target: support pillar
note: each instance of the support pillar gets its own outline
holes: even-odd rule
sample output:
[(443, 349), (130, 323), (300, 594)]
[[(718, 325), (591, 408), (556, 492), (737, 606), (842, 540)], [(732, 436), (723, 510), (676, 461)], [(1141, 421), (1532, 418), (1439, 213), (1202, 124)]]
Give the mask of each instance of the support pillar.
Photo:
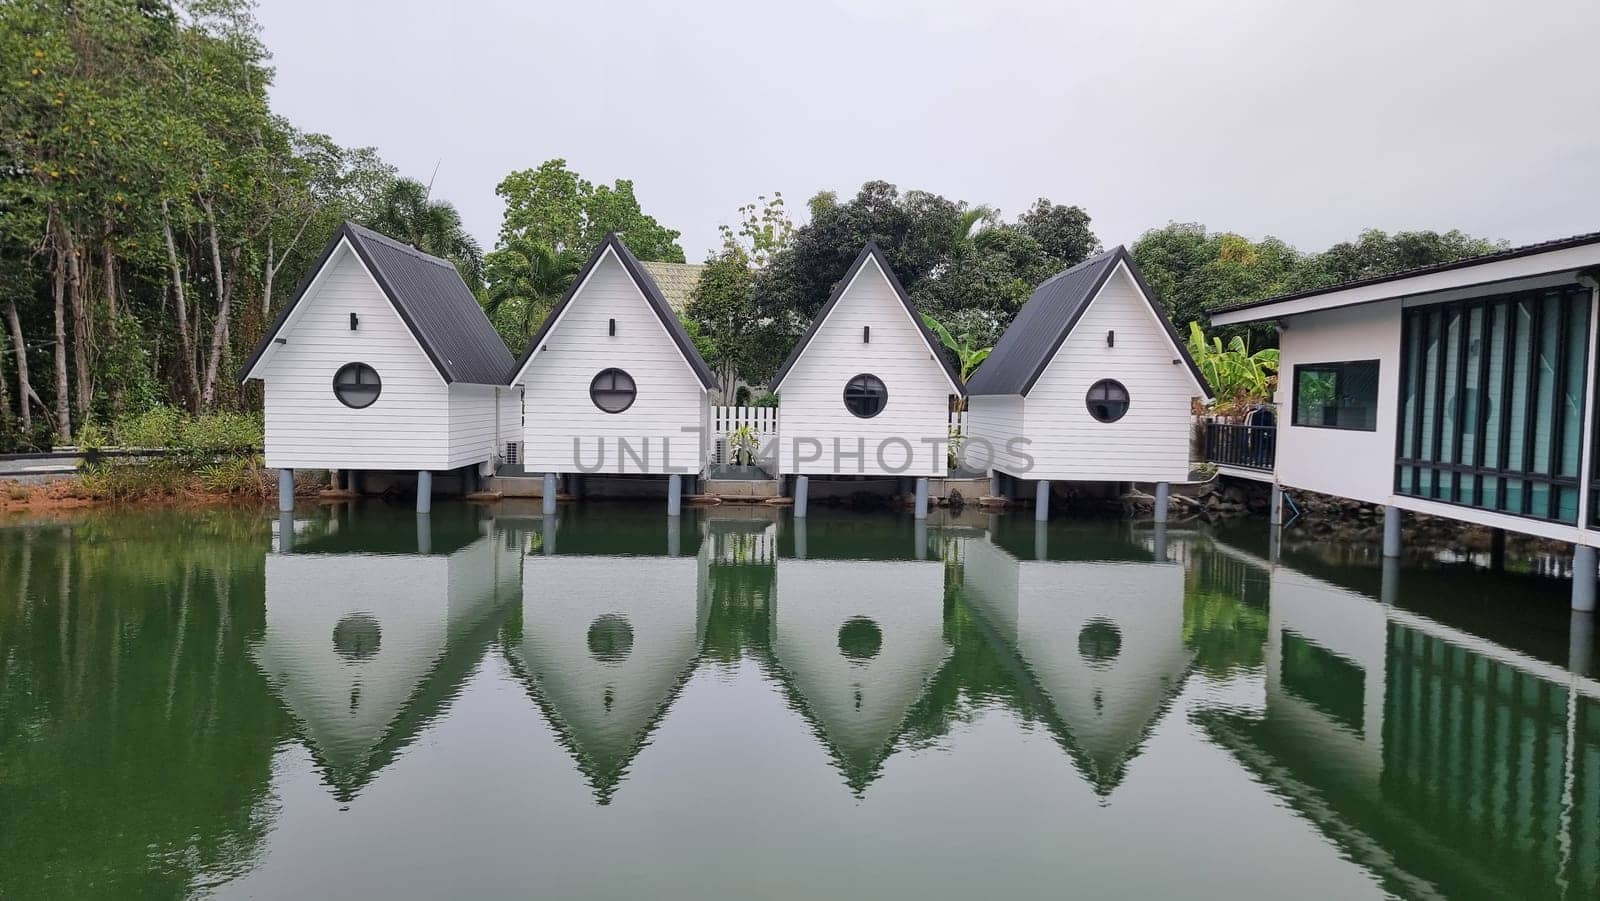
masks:
[(542, 514), (548, 518), (555, 515), (557, 507), (558, 483), (559, 479), (557, 473), (546, 473), (543, 478), (542, 499)]
[(1002, 476), (997, 472), (991, 472), (990, 481), (990, 488), (989, 495), (992, 497), (1000, 497), (1002, 490)]
[(1050, 514), (1049, 510), (1050, 504), (1051, 484), (1050, 480), (1040, 480), (1036, 482), (1035, 513), (1035, 520), (1041, 522), (1048, 521)]
[(1166, 523), (1158, 523), (1154, 526), (1152, 535), (1153, 543), (1153, 553), (1157, 562), (1168, 562), (1168, 535)]
[(1595, 613), (1576, 611), (1571, 612), (1569, 635), (1569, 669), (1572, 674), (1580, 676), (1587, 676), (1592, 669), (1595, 638)]
[(1034, 551), (1035, 559), (1042, 561), (1048, 559), (1048, 524), (1043, 520), (1036, 520), (1034, 531)]
[(1269, 529), (1268, 559), (1270, 563), (1274, 565), (1279, 564), (1281, 557), (1281, 550), (1282, 530), (1280, 526), (1274, 526)]
[(914, 517), (918, 520), (925, 520), (928, 514), (929, 504), (929, 478), (920, 476), (916, 481), (915, 490), (915, 506)]
[(362, 494), (363, 483), (362, 472), (351, 470), (345, 472), (346, 487), (350, 491), (358, 496)]
[(1271, 495), (1269, 505), (1269, 521), (1272, 526), (1277, 527), (1283, 524), (1284, 493), (1280, 484), (1274, 482), (1271, 487)]
[(341, 490), (341, 471), (337, 469), (329, 470), (330, 481), (329, 486), (331, 490), (336, 492)]
[(668, 480), (667, 512), (670, 517), (676, 517), (681, 514), (682, 496), (682, 476), (677, 474), (671, 474)]
[[(541, 523), (542, 552), (544, 556), (551, 556), (555, 555), (558, 524), (558, 518), (553, 511), (543, 516)], [(548, 479), (554, 476), (547, 476)]]
[(1394, 606), (1398, 601), (1400, 594), (1399, 590), (1400, 574), (1400, 560), (1395, 557), (1384, 557), (1381, 562), (1380, 601), (1387, 606)]
[[(1401, 557), (1402, 541), (1401, 529), (1402, 521), (1402, 513), (1399, 508), (1391, 505), (1385, 508), (1382, 553), (1383, 557), (1397, 558)], [(1591, 577), (1594, 569), (1593, 560), (1591, 556)]]
[(416, 512), (420, 514), (426, 514), (431, 512), (432, 487), (432, 471), (418, 471), (417, 482), (417, 499)]
[(798, 517), (794, 522), (794, 557), (798, 560), (807, 560), (807, 519)]
[(928, 530), (926, 521), (918, 519), (914, 523), (914, 555), (917, 560), (926, 560), (928, 555)]
[(291, 512), (294, 507), (294, 469), (284, 468), (279, 470), (278, 491), (278, 507), (280, 512)]
[[(807, 476), (801, 475), (795, 477), (793, 514), (796, 519), (804, 519), (807, 515), (807, 508), (809, 481)], [(797, 534), (797, 538), (802, 537)]]
[(423, 511), (416, 517), (416, 532), (417, 552), (422, 555), (428, 555), (432, 553), (431, 540), (432, 531), (431, 516)]
[(1586, 545), (1576, 545), (1574, 549), (1572, 566), (1573, 574), (1571, 605), (1573, 610), (1591, 614), (1595, 611), (1596, 599), (1597, 551), (1595, 547)]
[(1157, 524), (1167, 524), (1170, 501), (1170, 483), (1164, 482), (1158, 482), (1155, 487), (1155, 495), (1153, 513), (1153, 521)]
[(680, 556), (681, 548), (681, 518), (677, 516), (670, 516), (667, 525), (667, 556), (672, 557)]

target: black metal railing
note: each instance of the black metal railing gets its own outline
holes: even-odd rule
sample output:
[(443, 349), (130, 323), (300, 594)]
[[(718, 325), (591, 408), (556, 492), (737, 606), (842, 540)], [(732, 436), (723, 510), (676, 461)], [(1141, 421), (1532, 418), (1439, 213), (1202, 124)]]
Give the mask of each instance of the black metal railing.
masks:
[(1274, 469), (1276, 434), (1275, 426), (1261, 426), (1210, 422), (1205, 424), (1205, 461), (1219, 465), (1266, 471)]

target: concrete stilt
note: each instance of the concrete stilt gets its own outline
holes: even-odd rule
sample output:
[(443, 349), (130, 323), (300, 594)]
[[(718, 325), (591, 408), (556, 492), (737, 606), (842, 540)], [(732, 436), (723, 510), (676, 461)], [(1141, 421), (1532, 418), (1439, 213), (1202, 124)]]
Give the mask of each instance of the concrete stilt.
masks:
[(1506, 541), (1506, 534), (1505, 529), (1491, 529), (1491, 541), (1489, 555), (1489, 568), (1495, 572), (1503, 572), (1505, 565)]
[(1269, 505), (1269, 522), (1273, 527), (1281, 526), (1283, 522), (1284, 491), (1279, 483), (1273, 482), (1271, 489), (1271, 495)]
[(1274, 526), (1269, 529), (1269, 539), (1268, 558), (1270, 563), (1275, 565), (1279, 562), (1281, 554), (1281, 549), (1282, 529), (1278, 526)]
[(362, 472), (352, 470), (345, 473), (346, 486), (349, 491), (358, 496), (362, 494), (363, 483)]
[(928, 552), (928, 528), (925, 520), (919, 519), (914, 521), (914, 550), (915, 558), (919, 560), (927, 560)]
[(916, 481), (915, 490), (915, 506), (914, 517), (918, 520), (925, 520), (928, 514), (929, 504), (929, 478), (920, 476)]
[(288, 512), (293, 510), (294, 504), (294, 470), (289, 468), (279, 469), (278, 500), (280, 512)]
[(1166, 482), (1158, 482), (1155, 487), (1155, 494), (1153, 512), (1153, 521), (1158, 524), (1165, 524), (1168, 520), (1170, 501), (1170, 484)]
[[(544, 556), (551, 556), (555, 555), (557, 532), (559, 521), (557, 516), (553, 511), (543, 516), (541, 522), (542, 552)], [(554, 476), (547, 476), (548, 480)], [(554, 491), (550, 496), (554, 497)]]
[(807, 519), (798, 517), (794, 522), (794, 555), (797, 560), (807, 560)]
[(1384, 509), (1384, 524), (1382, 550), (1382, 555), (1385, 557), (1400, 558), (1402, 549), (1402, 513), (1398, 507), (1389, 506)]
[(1576, 611), (1571, 612), (1569, 636), (1569, 670), (1575, 675), (1586, 676), (1592, 668), (1595, 639), (1595, 613)]
[(681, 514), (682, 494), (682, 476), (677, 474), (671, 474), (668, 480), (667, 512), (669, 516), (676, 517)]
[(1381, 562), (1380, 601), (1387, 606), (1394, 606), (1399, 599), (1400, 561), (1397, 557), (1384, 557)]
[(1585, 545), (1574, 546), (1572, 570), (1573, 574), (1571, 604), (1572, 610), (1588, 613), (1594, 613), (1596, 602), (1597, 553), (1596, 547)]
[(543, 478), (542, 501), (542, 513), (547, 518), (553, 517), (557, 509), (557, 500), (559, 479), (557, 473), (546, 473)]
[(417, 481), (417, 499), (416, 512), (422, 514), (431, 513), (432, 487), (432, 472), (424, 470), (418, 472)]
[(337, 469), (333, 469), (329, 471), (329, 486), (332, 491), (339, 491), (341, 488), (341, 471)]
[(992, 472), (990, 478), (990, 497), (1000, 497), (1002, 490), (1002, 476), (997, 472)]
[(807, 511), (809, 480), (806, 475), (800, 475), (795, 477), (793, 514), (796, 519), (804, 519), (807, 515)]
[(294, 544), (294, 523), (292, 511), (282, 511), (279, 516), (278, 529), (278, 554), (288, 554), (293, 552)]
[(1036, 560), (1048, 560), (1048, 523), (1044, 520), (1036, 520), (1034, 531), (1034, 552)]
[(431, 555), (431, 538), (432, 532), (431, 515), (425, 512), (420, 512), (416, 519), (416, 532), (417, 552), (422, 555)]
[(1040, 480), (1036, 483), (1035, 512), (1035, 520), (1041, 522), (1048, 521), (1050, 514), (1050, 504), (1051, 482), (1047, 480)]
[(670, 516), (667, 523), (667, 556), (676, 557), (680, 555), (681, 543), (681, 517), (675, 516)]

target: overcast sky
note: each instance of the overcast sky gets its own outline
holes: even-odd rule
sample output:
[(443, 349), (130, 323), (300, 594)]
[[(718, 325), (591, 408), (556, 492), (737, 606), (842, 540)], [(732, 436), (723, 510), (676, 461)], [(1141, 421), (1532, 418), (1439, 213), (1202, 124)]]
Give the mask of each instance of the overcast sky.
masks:
[(690, 261), (701, 260), (740, 205), (765, 192), (782, 191), (799, 220), (807, 197), (828, 188), (848, 197), (870, 178), (999, 207), (1009, 219), (1040, 196), (1085, 206), (1108, 247), (1176, 219), (1318, 249), (1367, 227), (1459, 229), (1521, 243), (1600, 229), (1600, 3), (1595, 0), (1271, 0), (1056, 3), (1009, 0), (617, 2), (262, 0), (259, 14), (277, 70), (273, 106), (301, 128), (325, 132), (344, 145), (373, 145), (405, 174), (425, 181), (438, 162), (435, 194), (454, 202), (486, 249), (494, 244), (503, 208), (493, 188), (507, 172), (559, 156), (593, 182), (632, 178), (645, 211), (679, 231)]

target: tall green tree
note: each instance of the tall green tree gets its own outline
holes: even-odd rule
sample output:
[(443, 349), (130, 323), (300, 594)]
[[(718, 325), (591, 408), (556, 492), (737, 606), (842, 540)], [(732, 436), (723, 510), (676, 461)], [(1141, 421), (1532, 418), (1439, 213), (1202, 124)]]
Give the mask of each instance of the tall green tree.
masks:
[(770, 198), (763, 196), (740, 209), (737, 227), (722, 225), (723, 249), (709, 256), (684, 315), (700, 351), (717, 372), (723, 388), (723, 403), (735, 401), (739, 380), (765, 381), (775, 373), (791, 346), (787, 330), (764, 315), (756, 299), (757, 276), (762, 267), (787, 248), (795, 231), (780, 193)]
[(1017, 218), (1016, 227), (1018, 231), (1036, 241), (1044, 252), (1053, 258), (1064, 269), (1075, 265), (1100, 252), (1102, 248), (1101, 242), (1091, 229), (1091, 218), (1080, 206), (1056, 204), (1041, 196), (1030, 209)]
[(565, 159), (551, 159), (532, 169), (517, 170), (507, 175), (495, 189), (506, 205), (499, 241), (505, 247), (518, 240), (540, 244), (558, 253), (586, 255), (610, 232), (616, 232), (639, 259), (684, 262), (684, 252), (677, 242), (681, 232), (665, 227), (642, 211), (631, 180), (618, 179), (610, 185), (595, 185), (567, 167)]
[(510, 349), (520, 353), (543, 322), (553, 306), (568, 289), (582, 264), (582, 259), (572, 252), (559, 252), (535, 241), (518, 238), (486, 256), (487, 287), (484, 300), (485, 310)]
[(363, 224), (392, 238), (409, 244), (427, 253), (452, 261), (468, 285), (476, 292), (482, 289), (484, 281), (484, 259), (480, 245), (464, 228), (459, 213), (451, 202), (431, 198), (429, 187), (413, 179), (400, 178), (389, 183), (377, 198), (375, 206)]

